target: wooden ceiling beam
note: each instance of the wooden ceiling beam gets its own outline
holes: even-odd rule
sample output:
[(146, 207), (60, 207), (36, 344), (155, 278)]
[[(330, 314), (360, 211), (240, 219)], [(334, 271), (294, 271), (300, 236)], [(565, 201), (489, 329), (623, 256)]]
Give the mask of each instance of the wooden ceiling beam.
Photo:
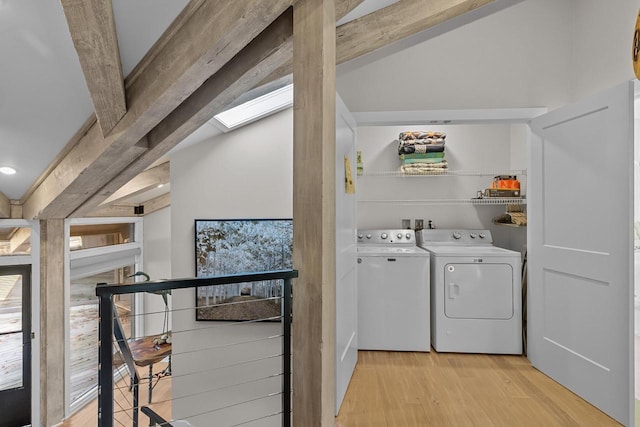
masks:
[(133, 179), (185, 138), (217, 114), (223, 111), (237, 98), (254, 86), (291, 57), (293, 48), (292, 41), (293, 30), (291, 9), (283, 14), (217, 73), (209, 78), (205, 83), (148, 134), (149, 150), (137, 159), (72, 214), (73, 218), (88, 215), (126, 183)]
[(17, 228), (10, 238), (10, 254), (13, 254), (19, 251), (25, 251), (29, 246), (32, 233), (30, 228)]
[(103, 136), (107, 136), (126, 112), (126, 101), (124, 83), (114, 17), (111, 0), (61, 0), (62, 5), (67, 21), (71, 37), (79, 59), (93, 104), (96, 116), (102, 130)]
[[(179, 30), (173, 31), (173, 26), (166, 32), (168, 39), (162, 42), (160, 51), (127, 89), (127, 99), (128, 111), (106, 138), (93, 126), (75, 147), (43, 181), (25, 202), (23, 211), (25, 218), (66, 218), (139, 156), (147, 150), (145, 136), (207, 80), (228, 62), (292, 4), (294, 0), (272, 0), (268, 2), (257, 2), (250, 0), (220, 0), (205, 2), (197, 1), (200, 5)], [(71, 157), (77, 159), (72, 165), (67, 159)]]
[[(423, 31), (496, 1), (497, 0), (399, 0), (398, 2), (337, 27), (336, 32), (336, 47), (337, 53), (336, 64), (341, 64)], [(259, 84), (267, 84), (292, 73), (292, 61), (288, 61)]]
[(145, 192), (157, 187), (159, 185), (169, 184), (170, 180), (170, 170), (169, 161), (162, 164), (144, 171), (131, 180), (115, 192), (107, 199), (104, 202), (104, 204), (117, 204), (121, 201)]
[[(171, 198), (169, 193), (167, 193), (139, 204), (127, 203), (102, 205), (85, 215), (87, 217), (137, 217), (150, 214), (162, 209), (170, 206)], [(136, 214), (134, 208), (138, 206), (143, 206), (144, 214)]]
[[(287, 62), (292, 56), (292, 14), (288, 10), (268, 27), (234, 58), (217, 73), (211, 77), (173, 112), (148, 134), (149, 149), (109, 182), (70, 216), (75, 217), (90, 215), (102, 203), (121, 187), (141, 173), (185, 138), (217, 114), (225, 110), (234, 101), (249, 90), (259, 85), (264, 78)], [(336, 19), (340, 19), (363, 1), (361, 0), (336, 0)]]
[(11, 218), (11, 203), (9, 199), (1, 192), (0, 193), (0, 218), (6, 219), (7, 218)]
[(374, 51), (380, 48), (447, 21), (491, 3), (496, 0), (400, 0), (398, 2), (341, 26), (337, 30), (337, 63), (340, 64)]

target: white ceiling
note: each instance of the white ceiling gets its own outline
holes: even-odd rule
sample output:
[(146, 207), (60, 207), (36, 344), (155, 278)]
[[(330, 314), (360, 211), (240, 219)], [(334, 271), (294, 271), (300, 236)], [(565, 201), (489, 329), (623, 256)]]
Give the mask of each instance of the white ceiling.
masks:
[[(60, 1), (24, 0), (0, 0), (0, 51), (3, 55), (0, 70), (0, 164), (14, 167), (18, 173), (12, 176), (0, 175), (0, 191), (11, 199), (20, 199), (43, 172), (86, 120), (91, 116), (93, 109), (83, 75), (69, 33)], [(124, 76), (128, 74), (186, 4), (188, 0), (112, 0)], [(366, 0), (348, 16), (352, 19), (395, 2), (397, 0)], [(220, 133), (214, 126), (206, 124), (180, 145), (184, 146), (204, 140)], [(515, 3), (523, 0), (497, 0), (503, 3)], [(361, 88), (364, 94), (367, 88)]]

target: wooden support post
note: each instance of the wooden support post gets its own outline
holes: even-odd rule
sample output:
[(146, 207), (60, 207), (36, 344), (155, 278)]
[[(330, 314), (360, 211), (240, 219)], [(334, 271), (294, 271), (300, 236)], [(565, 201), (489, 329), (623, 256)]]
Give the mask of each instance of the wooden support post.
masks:
[(293, 266), (301, 272), (294, 286), (293, 313), (293, 426), (334, 426), (335, 379), (335, 186), (336, 172), (335, 149), (335, 96), (336, 92), (335, 71), (335, 0), (300, 0), (294, 6), (294, 146), (293, 213), (294, 233)]
[(41, 336), (40, 343), (41, 361), (40, 365), (41, 413), (41, 426), (51, 426), (61, 422), (64, 416), (64, 362), (65, 358), (64, 345), (64, 219), (58, 219), (40, 220), (40, 237), (41, 241), (40, 268), (41, 273), (40, 290), (40, 316)]
[(0, 192), (0, 218), (10, 218), (11, 216), (11, 205), (10, 201), (4, 194)]

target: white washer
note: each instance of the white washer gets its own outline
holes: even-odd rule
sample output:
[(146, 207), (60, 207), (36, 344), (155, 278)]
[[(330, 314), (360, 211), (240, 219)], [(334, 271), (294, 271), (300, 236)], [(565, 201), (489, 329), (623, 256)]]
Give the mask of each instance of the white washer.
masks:
[(440, 352), (522, 354), (521, 253), (493, 246), (490, 230), (454, 230), (436, 229), (418, 231), (418, 245), (431, 253), (431, 335), (433, 348)]
[(410, 351), (430, 352), (430, 296), (429, 283), (430, 257), (429, 252), (416, 247), (415, 231), (411, 230), (358, 230), (358, 262), (358, 348), (365, 350)]

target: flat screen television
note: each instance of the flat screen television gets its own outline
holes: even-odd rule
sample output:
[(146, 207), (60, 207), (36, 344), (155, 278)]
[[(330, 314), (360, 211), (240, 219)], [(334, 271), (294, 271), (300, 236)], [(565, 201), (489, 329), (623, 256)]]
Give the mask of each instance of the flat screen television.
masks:
[[(287, 269), (292, 269), (293, 224), (291, 219), (195, 219), (195, 249), (196, 277), (202, 277)], [(217, 321), (280, 320), (281, 312), (282, 280), (277, 280), (216, 286), (205, 286), (196, 288), (196, 321)]]

